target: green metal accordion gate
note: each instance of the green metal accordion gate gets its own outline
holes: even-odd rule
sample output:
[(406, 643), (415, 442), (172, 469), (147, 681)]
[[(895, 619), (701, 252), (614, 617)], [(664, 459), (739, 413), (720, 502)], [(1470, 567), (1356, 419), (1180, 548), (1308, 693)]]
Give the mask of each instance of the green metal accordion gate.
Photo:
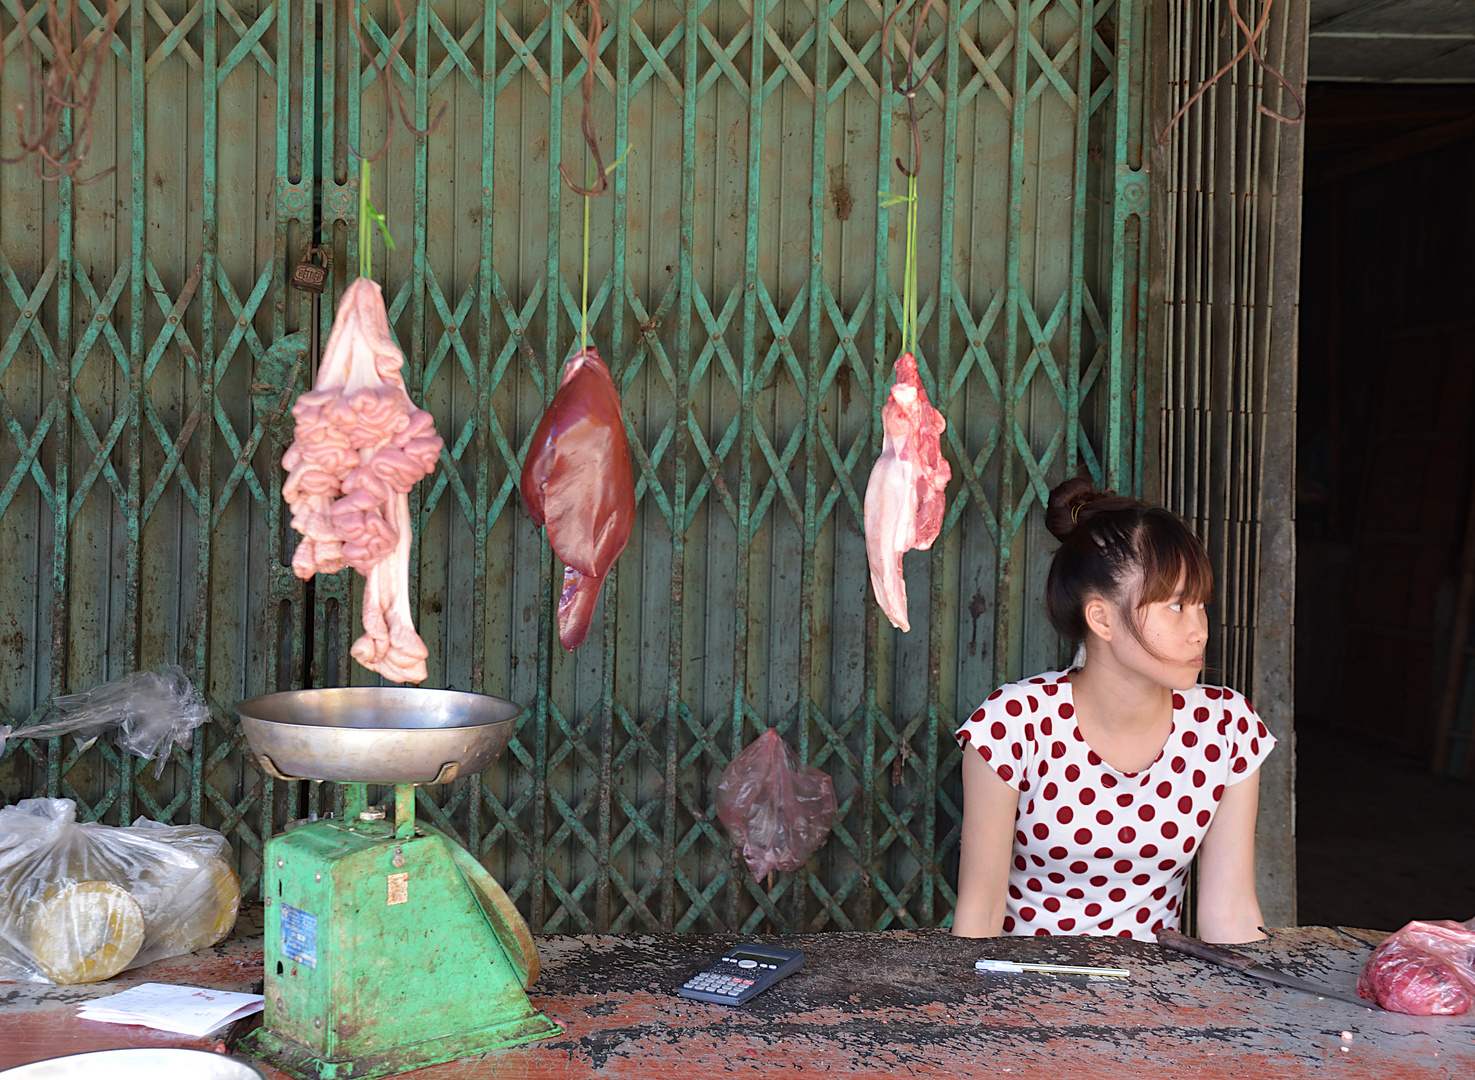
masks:
[[(892, 161), (911, 149), (906, 107), (883, 62), (881, 0), (606, 0), (593, 103), (607, 162), (628, 154), (591, 210), (592, 333), (621, 387), (636, 466), (640, 515), (585, 647), (565, 654), (552, 631), (557, 564), (516, 497), (520, 456), (577, 335), (584, 206), (559, 184), (558, 164), (584, 169), (579, 117), (587, 11), (569, 0), (420, 0), (407, 6), (405, 44), (389, 70), (419, 128), (446, 114), (426, 138), (398, 130), (372, 184), (397, 246), (375, 255), (412, 390), (447, 440), (440, 466), (412, 495), (416, 620), (431, 650), (429, 684), (509, 696), (527, 708), (514, 744), (491, 771), (419, 792), (421, 813), (479, 853), (540, 932), (879, 928), (939, 924), (951, 913), (960, 795), (951, 729), (996, 683), (1061, 661), (1037, 600), (1052, 547), (1038, 510), (1051, 484), (1081, 468), (1121, 491), (1143, 488), (1148, 191), (1143, 155), (1149, 6), (1137, 0), (950, 0), (921, 31), (922, 63), (937, 65), (921, 92), (921, 368), (930, 395), (949, 420), (944, 449), (954, 469), (942, 538), (907, 560), (913, 631), (893, 632), (869, 597), (861, 508), (899, 339), (903, 219), (880, 198), (903, 183)], [(392, 130), (372, 63), (358, 51), (352, 19), (383, 58), (400, 20), (385, 0), (125, 0), (98, 110), (89, 168), (118, 167), (94, 184), (44, 183), (25, 165), (0, 166), (0, 685), (0, 722), (19, 725), (49, 700), (140, 668), (178, 661), (210, 697), (215, 718), (161, 774), (108, 746), (12, 740), (0, 762), (0, 794), (74, 797), (86, 818), (201, 821), (229, 835), (248, 893), (259, 883), (262, 842), (291, 819), (333, 808), (334, 787), (273, 781), (258, 769), (232, 719), (235, 702), (266, 690), (367, 681), (348, 657), (358, 597), (349, 573), (304, 584), (292, 576), (279, 459), (348, 268), (357, 266), (358, 173), (347, 147), (377, 148)], [(841, 808), (830, 840), (804, 869), (754, 882), (710, 810), (718, 776), (739, 749), (770, 725), (834, 781)], [(43, 51), (42, 5), (0, 0), (2, 155), (16, 152), (8, 114), (26, 85), (21, 34)], [(311, 245), (332, 253), (332, 287), (320, 303), (287, 282)], [(898, 19), (890, 52), (904, 56), (911, 12)]]

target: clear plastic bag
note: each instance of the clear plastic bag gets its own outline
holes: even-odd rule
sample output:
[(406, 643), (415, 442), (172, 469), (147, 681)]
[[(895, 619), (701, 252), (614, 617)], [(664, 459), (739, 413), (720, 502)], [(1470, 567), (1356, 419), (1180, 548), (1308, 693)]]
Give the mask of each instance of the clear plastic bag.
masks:
[(1381, 943), (1365, 964), (1358, 981), (1358, 995), (1392, 1011), (1417, 1015), (1458, 1015), (1467, 1012), (1475, 1001), (1475, 918), (1463, 924), (1451, 920), (1413, 921)]
[(145, 760), (156, 760), (155, 777), (159, 776), (174, 744), (189, 749), (193, 731), (210, 719), (210, 710), (202, 696), (178, 665), (165, 665), (160, 672), (140, 671), (82, 693), (55, 697), (40, 722), (14, 730), (0, 726), (0, 752), (7, 738), (49, 738), (73, 734), (82, 749), (108, 730), (117, 729), (116, 742), (122, 748)]
[(207, 947), (223, 939), (233, 927), (240, 900), (240, 882), (223, 858), (227, 842), (219, 832), (200, 826), (170, 826), (139, 817), (129, 828), (75, 821), (76, 804), (70, 799), (28, 799), (0, 810), (0, 980), (69, 983), (100, 981), (128, 968)]
[(719, 780), (715, 799), (718, 816), (733, 839), (755, 879), (760, 879), (773, 870), (796, 870), (824, 843), (832, 825), (837, 807), (831, 778), (820, 770), (801, 765), (793, 751), (771, 727), (733, 759)]

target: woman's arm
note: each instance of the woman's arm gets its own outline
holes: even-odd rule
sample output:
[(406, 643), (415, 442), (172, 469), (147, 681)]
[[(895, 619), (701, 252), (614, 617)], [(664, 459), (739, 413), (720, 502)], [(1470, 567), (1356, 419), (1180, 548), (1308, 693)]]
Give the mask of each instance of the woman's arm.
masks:
[(1197, 914), (1199, 935), (1205, 941), (1230, 944), (1264, 939), (1258, 928), (1263, 921), (1255, 890), (1254, 873), (1254, 846), (1258, 796), (1258, 769), (1250, 777), (1226, 788), (1198, 855), (1200, 888)]
[(992, 937), (1001, 934), (1004, 916), (1012, 850), (1015, 815), (1019, 804), (1019, 793), (1002, 780), (976, 750), (966, 745), (963, 751), (964, 814), (960, 842), (960, 862), (958, 896), (952, 931), (955, 935), (969, 937)]

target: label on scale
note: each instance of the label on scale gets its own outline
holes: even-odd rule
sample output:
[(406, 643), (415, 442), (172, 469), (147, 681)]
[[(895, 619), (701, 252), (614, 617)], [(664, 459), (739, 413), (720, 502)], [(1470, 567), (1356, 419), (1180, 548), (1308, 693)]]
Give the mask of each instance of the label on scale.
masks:
[(317, 917), (313, 914), (283, 902), (281, 906), (281, 940), (282, 952), (289, 959), (315, 970), (316, 963)]
[(407, 903), (408, 897), (408, 872), (401, 872), (388, 875), (387, 884), (387, 905), (395, 905)]

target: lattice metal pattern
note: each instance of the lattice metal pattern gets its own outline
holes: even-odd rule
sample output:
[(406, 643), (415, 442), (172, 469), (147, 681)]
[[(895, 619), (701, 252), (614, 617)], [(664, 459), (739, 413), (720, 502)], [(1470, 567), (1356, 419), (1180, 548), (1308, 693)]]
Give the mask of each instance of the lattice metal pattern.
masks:
[[(592, 210), (591, 323), (622, 390), (637, 470), (640, 519), (585, 648), (564, 655), (551, 630), (556, 563), (516, 500), (520, 458), (577, 328), (582, 204), (558, 185), (557, 164), (585, 167), (577, 127), (585, 16), (572, 2), (419, 3), (391, 73), (423, 126), (446, 103), (447, 119), (428, 140), (398, 135), (373, 184), (398, 246), (375, 255), (415, 395), (447, 436), (440, 470), (416, 491), (414, 585), (434, 685), (481, 690), (524, 702), (528, 714), (505, 758), (486, 774), (420, 793), (421, 811), (479, 852), (539, 930), (855, 928), (937, 924), (952, 910), (946, 872), (960, 811), (951, 728), (998, 680), (1056, 662), (1060, 650), (1035, 603), (1050, 551), (1037, 510), (1050, 485), (1079, 466), (1122, 490), (1141, 487), (1147, 186), (1140, 153), (1147, 14), (1137, 2), (955, 0), (920, 40), (937, 69), (919, 99), (923, 136), (920, 367), (932, 398), (949, 418), (950, 512), (932, 553), (908, 557), (913, 632), (894, 634), (870, 602), (860, 511), (898, 342), (901, 218), (877, 206), (911, 137), (879, 56), (883, 6), (869, 0), (719, 0), (607, 5), (595, 103), (607, 161), (630, 154)], [(63, 792), (106, 821), (137, 814), (207, 822), (232, 834), (248, 887), (264, 835), (332, 798), (261, 777), (229, 719), (235, 700), (270, 689), (364, 680), (348, 663), (357, 594), (347, 574), (305, 587), (290, 575), (279, 489), (284, 407), (305, 382), (332, 312), (284, 286), (316, 229), (342, 268), (356, 265), (357, 178), (344, 141), (378, 146), (388, 129), (379, 90), (347, 27), (359, 5), (134, 3), (119, 28), (116, 133), (114, 188), (45, 190), (17, 170), (0, 171), (0, 485), (0, 528), (20, 557), (3, 586), (18, 621), (20, 663), (0, 675), (0, 707), (21, 718), (50, 694), (176, 658), (207, 686), (218, 714), (207, 735), (155, 780), (106, 748), (23, 747), (0, 762), (4, 795)], [(768, 724), (834, 777), (842, 809), (830, 842), (805, 870), (754, 883), (708, 809), (721, 768)], [(381, 56), (396, 30), (392, 4), (371, 0), (361, 17)], [(13, 53), (19, 0), (0, 0), (0, 35)]]

